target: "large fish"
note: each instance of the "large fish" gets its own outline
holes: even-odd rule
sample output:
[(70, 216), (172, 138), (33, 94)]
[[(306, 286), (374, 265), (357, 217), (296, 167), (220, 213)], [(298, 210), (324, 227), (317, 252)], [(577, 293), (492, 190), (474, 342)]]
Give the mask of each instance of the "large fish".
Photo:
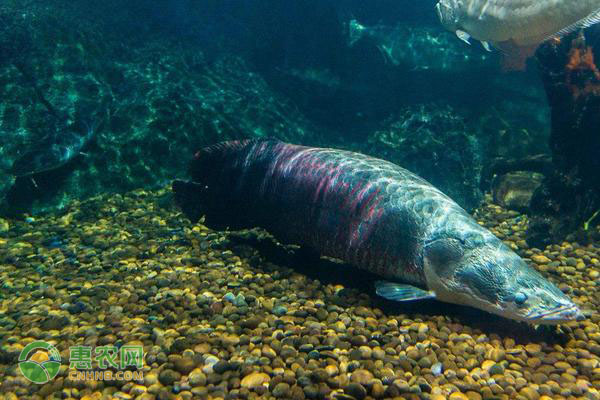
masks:
[(249, 140), (222, 143), (197, 151), (190, 168), (192, 180), (173, 182), (176, 200), (190, 219), (196, 221), (204, 215), (206, 225), (215, 229), (257, 227), (264, 227), (283, 242), (299, 244), (379, 275), (386, 280), (376, 283), (377, 293), (385, 298), (402, 301), (430, 298), (475, 307), (504, 317), (536, 324), (553, 324), (584, 318), (577, 306), (557, 288), (527, 264), (490, 232), (479, 225), (455, 202), (424, 180), (395, 164), (349, 151), (293, 145), (274, 140)]
[(484, 47), (489, 50), (491, 45), (510, 53), (518, 49), (533, 49), (547, 39), (559, 37), (573, 31), (590, 26), (600, 21), (600, 0), (440, 0), (436, 6), (437, 12), (441, 22), (449, 30), (456, 33), (460, 38), (468, 43), (471, 37), (481, 41)]

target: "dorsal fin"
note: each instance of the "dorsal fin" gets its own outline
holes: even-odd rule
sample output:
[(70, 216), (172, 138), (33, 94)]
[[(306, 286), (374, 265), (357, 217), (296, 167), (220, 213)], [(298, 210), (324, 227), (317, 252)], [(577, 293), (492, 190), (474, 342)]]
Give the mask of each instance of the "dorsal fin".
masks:
[(220, 153), (228, 151), (236, 151), (247, 146), (257, 143), (268, 142), (279, 142), (279, 139), (268, 137), (264, 138), (256, 138), (237, 140), (233, 140), (229, 141), (221, 142), (205, 147), (201, 149), (196, 153), (195, 157), (200, 157), (203, 155), (214, 153)]
[(561, 37), (578, 30), (586, 28), (591, 26), (600, 22), (600, 8), (599, 8), (587, 16), (580, 20), (568, 26), (553, 34), (546, 38), (546, 40)]

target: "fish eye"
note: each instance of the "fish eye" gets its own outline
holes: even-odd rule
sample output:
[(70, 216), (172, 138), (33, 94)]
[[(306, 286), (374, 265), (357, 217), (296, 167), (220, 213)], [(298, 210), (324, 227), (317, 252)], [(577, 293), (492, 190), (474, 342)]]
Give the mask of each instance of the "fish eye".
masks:
[(527, 296), (525, 293), (520, 292), (515, 295), (514, 300), (517, 305), (520, 305), (524, 304), (528, 297)]

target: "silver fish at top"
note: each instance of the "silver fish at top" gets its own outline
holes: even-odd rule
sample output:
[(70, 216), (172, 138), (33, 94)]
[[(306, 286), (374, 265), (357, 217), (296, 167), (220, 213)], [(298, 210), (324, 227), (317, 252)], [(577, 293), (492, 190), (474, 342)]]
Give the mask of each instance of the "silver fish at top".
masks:
[(458, 37), (468, 43), (471, 37), (480, 41), (487, 50), (491, 50), (491, 46), (510, 52), (513, 48), (532, 48), (551, 38), (557, 38), (579, 29), (585, 28), (600, 22), (600, 0), (440, 0), (436, 6), (437, 13), (441, 22), (446, 29), (456, 33)]

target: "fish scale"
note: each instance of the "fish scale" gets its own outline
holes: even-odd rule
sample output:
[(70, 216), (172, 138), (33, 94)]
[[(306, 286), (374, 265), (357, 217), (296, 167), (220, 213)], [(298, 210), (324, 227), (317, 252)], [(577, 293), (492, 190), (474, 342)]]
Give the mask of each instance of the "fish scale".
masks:
[[(469, 218), (459, 206), (421, 178), (392, 163), (348, 151), (329, 149), (319, 149), (287, 144), (273, 140), (229, 142), (210, 147), (198, 153), (191, 168), (193, 181), (209, 187), (203, 208), (208, 226), (213, 219), (219, 226), (250, 227), (261, 226), (285, 242), (302, 244), (315, 249), (323, 255), (340, 259), (356, 266), (384, 276), (424, 284), (422, 266), (416, 257), (427, 235), (437, 225), (431, 219), (434, 210), (446, 208)], [(227, 186), (220, 182), (231, 182)]]

